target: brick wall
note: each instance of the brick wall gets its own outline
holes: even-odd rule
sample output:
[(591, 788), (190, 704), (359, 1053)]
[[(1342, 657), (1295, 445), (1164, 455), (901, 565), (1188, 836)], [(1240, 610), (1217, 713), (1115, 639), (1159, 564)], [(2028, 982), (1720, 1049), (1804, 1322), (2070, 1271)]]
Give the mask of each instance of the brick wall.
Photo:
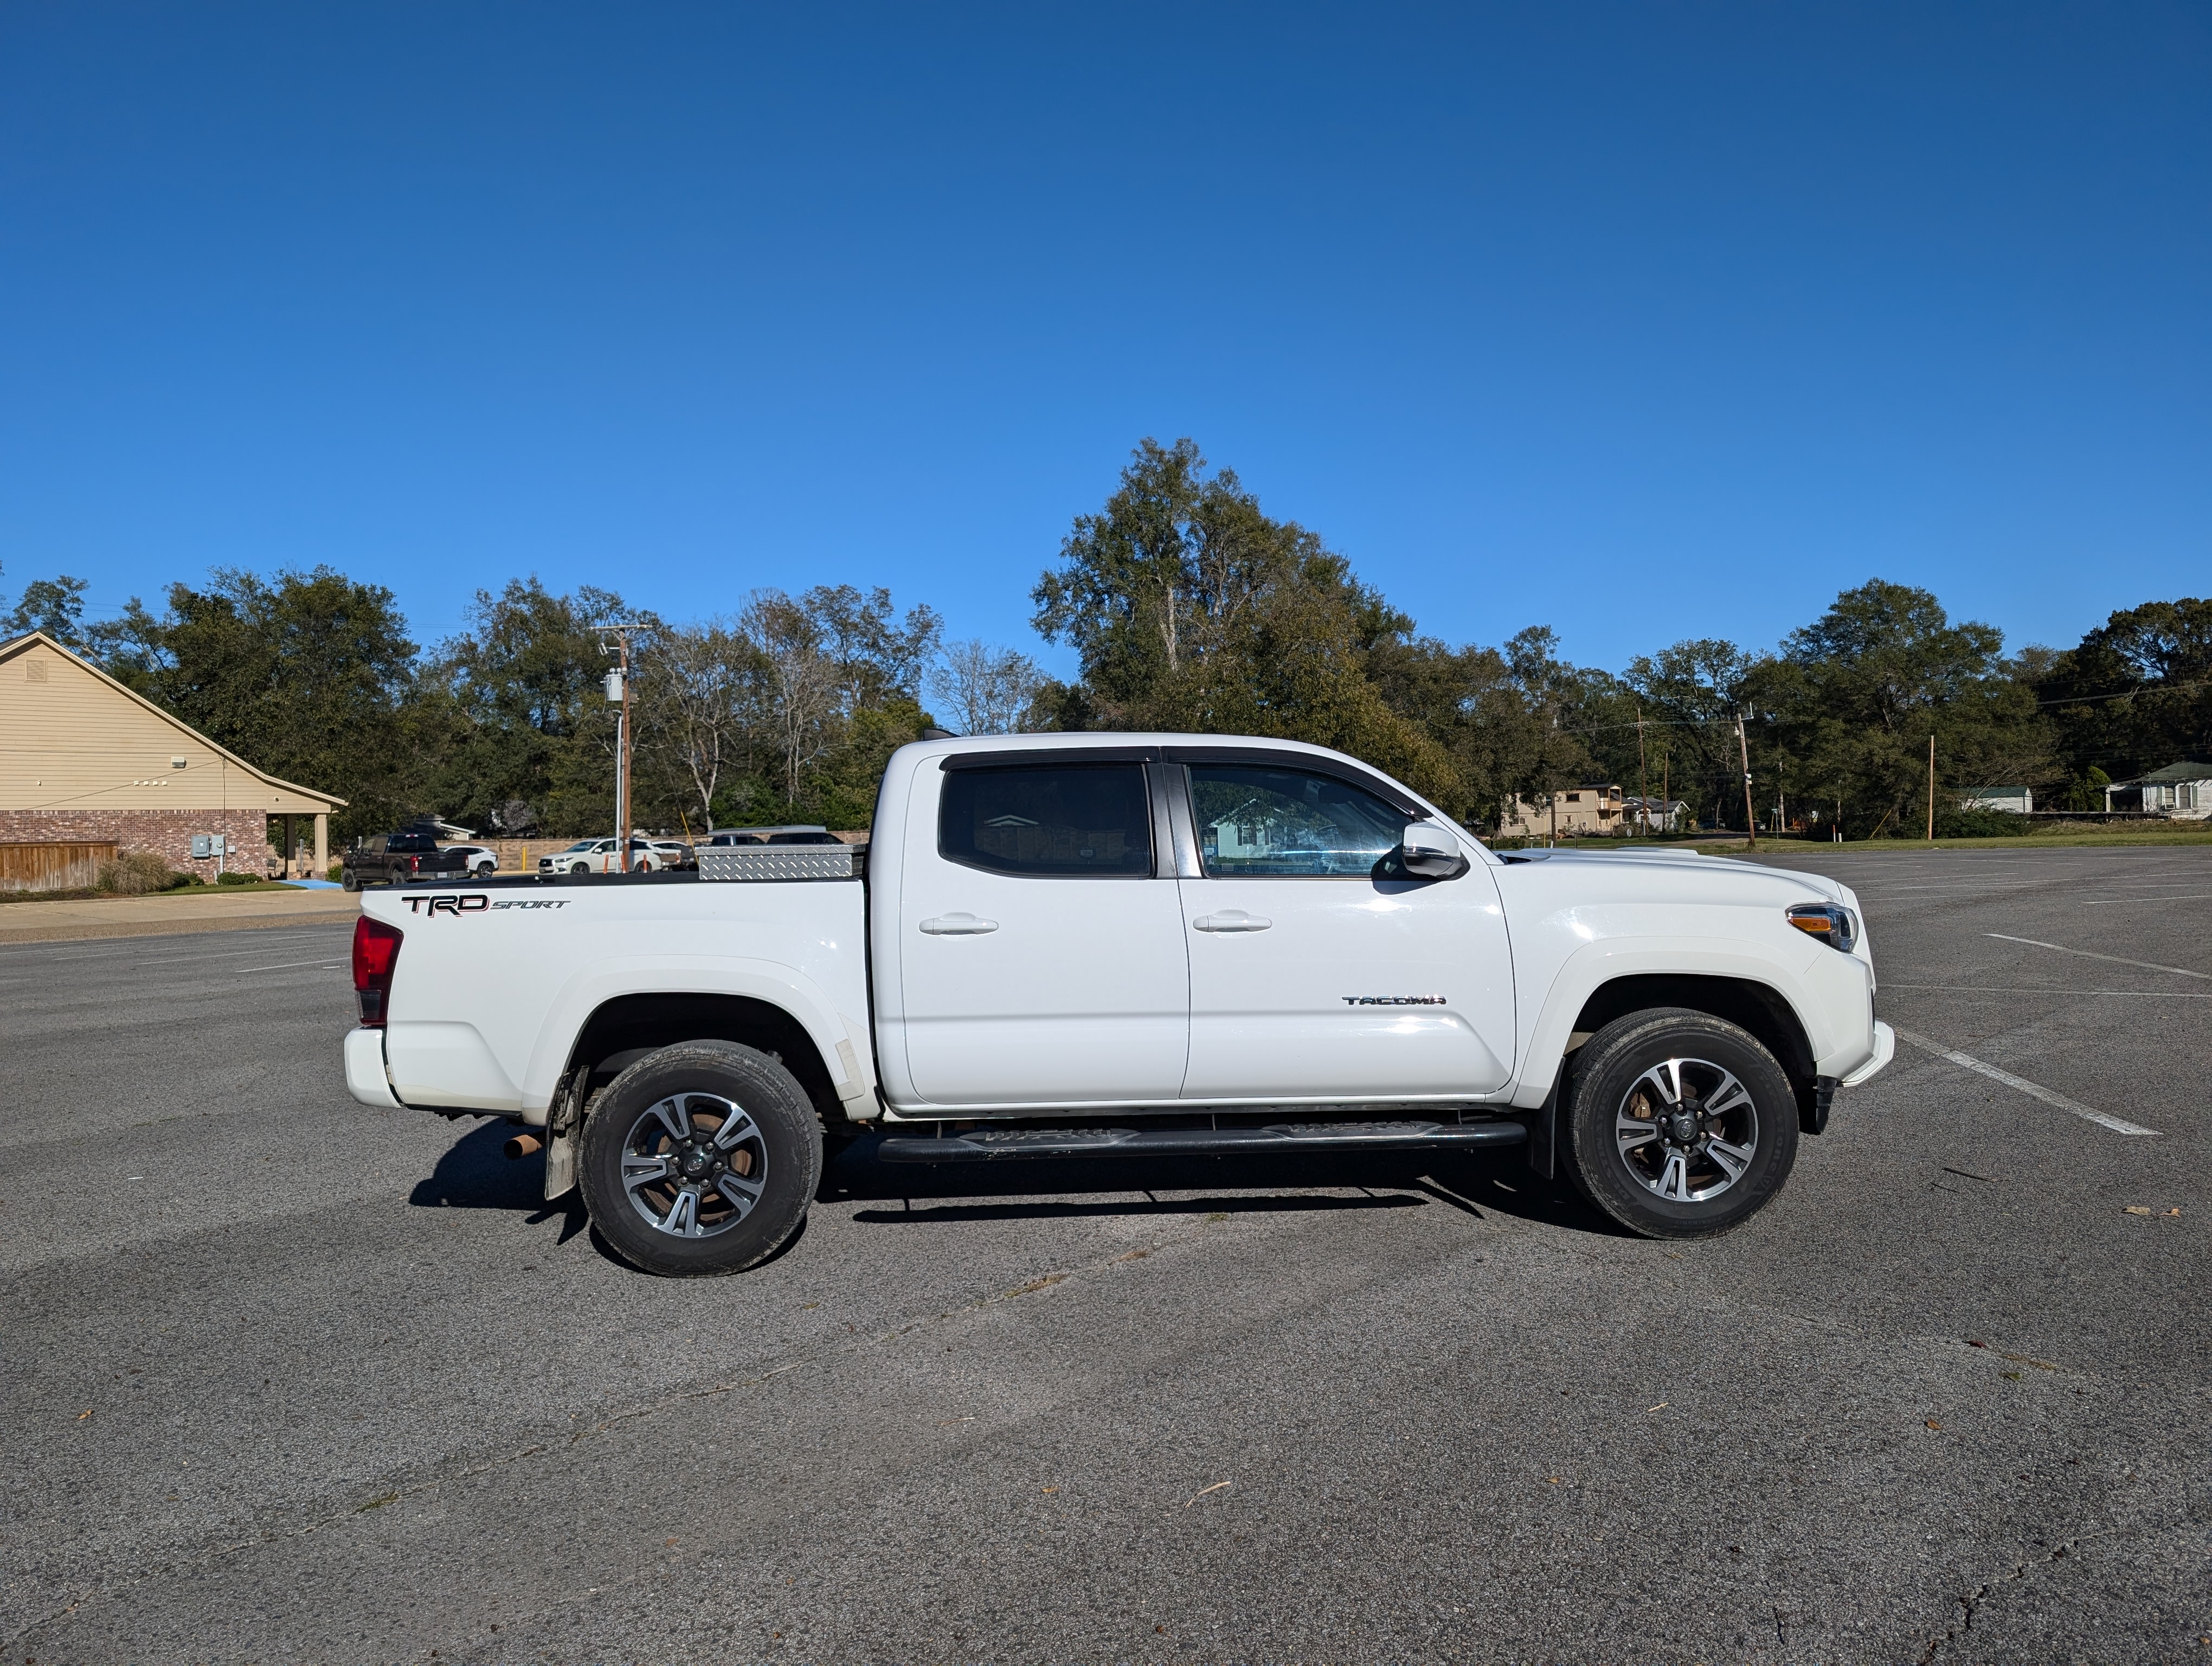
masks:
[(256, 811), (198, 811), (0, 810), (0, 842), (46, 842), (78, 841), (112, 842), (122, 849), (148, 850), (167, 860), (173, 868), (213, 881), (219, 865), (214, 857), (194, 859), (191, 854), (192, 836), (222, 833), (229, 840), (232, 853), (220, 863), (224, 871), (269, 872), (275, 854), (268, 842), (268, 818)]

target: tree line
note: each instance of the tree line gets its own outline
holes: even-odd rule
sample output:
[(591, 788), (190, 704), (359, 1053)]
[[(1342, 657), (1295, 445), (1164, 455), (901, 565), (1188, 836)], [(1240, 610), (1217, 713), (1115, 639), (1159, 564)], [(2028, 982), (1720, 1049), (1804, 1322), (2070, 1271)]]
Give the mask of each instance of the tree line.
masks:
[(1938, 762), (1938, 826), (1962, 830), (1961, 791), (2027, 784), (2052, 807), (2100, 808), (2106, 782), (2212, 751), (2212, 601), (2185, 598), (2117, 611), (2069, 649), (2007, 649), (1996, 628), (1952, 618), (1929, 592), (1874, 578), (1769, 650), (1703, 638), (1656, 649), (1615, 672), (1567, 663), (1553, 629), (1531, 625), (1492, 648), (1425, 635), (1310, 529), (1268, 516), (1230, 468), (1210, 471), (1194, 442), (1145, 441), (1098, 511), (1079, 515), (1031, 594), (1038, 634), (1074, 651), (1079, 673), (1061, 683), (1016, 649), (948, 638), (933, 609), (847, 584), (754, 592), (727, 616), (667, 621), (592, 586), (556, 594), (532, 576), (474, 595), (459, 634), (428, 647), (415, 641), (390, 590), (320, 566), (268, 575), (218, 569), (204, 585), (171, 584), (158, 611), (136, 599), (114, 619), (85, 620), (82, 580), (64, 576), (29, 583), (5, 617), (7, 634), (41, 629), (220, 743), (281, 777), (346, 797), (338, 834), (376, 832), (425, 812), (496, 835), (571, 836), (612, 830), (616, 710), (602, 691), (617, 625), (631, 641), (635, 822), (678, 831), (789, 820), (865, 827), (890, 753), (939, 725), (957, 733), (1103, 729), (1232, 733), (1310, 740), (1359, 756), (1407, 780), (1469, 824), (1493, 827), (1513, 799), (1599, 780), (1686, 802), (1707, 827), (1744, 826), (1741, 747), (1747, 751), (1759, 824), (1814, 812), (1855, 839), (1924, 826), (1929, 737)]

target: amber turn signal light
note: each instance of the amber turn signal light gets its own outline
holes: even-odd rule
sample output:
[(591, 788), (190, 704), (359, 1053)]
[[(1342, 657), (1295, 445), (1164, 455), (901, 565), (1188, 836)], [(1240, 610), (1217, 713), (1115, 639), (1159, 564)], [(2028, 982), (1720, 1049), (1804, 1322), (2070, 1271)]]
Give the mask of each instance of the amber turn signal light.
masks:
[(1849, 910), (1835, 904), (1799, 904), (1788, 909), (1786, 915), (1790, 924), (1843, 952), (1849, 952), (1854, 946), (1856, 934), (1855, 922)]

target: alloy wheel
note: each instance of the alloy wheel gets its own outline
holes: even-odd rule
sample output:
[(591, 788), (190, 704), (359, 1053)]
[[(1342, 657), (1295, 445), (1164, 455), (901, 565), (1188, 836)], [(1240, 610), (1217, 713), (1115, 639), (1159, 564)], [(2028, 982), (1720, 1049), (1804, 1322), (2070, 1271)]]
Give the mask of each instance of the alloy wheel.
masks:
[(713, 1237), (739, 1224), (750, 1213), (764, 1193), (767, 1177), (767, 1151), (760, 1127), (731, 1099), (703, 1092), (679, 1092), (653, 1104), (639, 1116), (624, 1138), (621, 1164), (621, 1182), (634, 1209), (657, 1231), (687, 1239)]
[(1672, 1203), (1705, 1201), (1729, 1190), (1752, 1166), (1759, 1140), (1758, 1112), (1752, 1094), (1729, 1070), (1707, 1061), (1679, 1057), (1662, 1060), (1636, 1078), (1616, 1110), (1614, 1122), (1617, 1152), (1630, 1174), (1648, 1191)]

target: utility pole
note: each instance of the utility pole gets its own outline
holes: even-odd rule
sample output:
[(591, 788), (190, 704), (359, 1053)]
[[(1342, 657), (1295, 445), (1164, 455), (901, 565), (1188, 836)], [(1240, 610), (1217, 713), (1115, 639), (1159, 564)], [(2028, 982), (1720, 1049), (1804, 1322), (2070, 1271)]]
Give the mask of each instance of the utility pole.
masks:
[(1648, 840), (1650, 836), (1648, 786), (1648, 769), (1645, 748), (1643, 716), (1639, 702), (1638, 708), (1638, 714), (1637, 722), (1639, 751), (1639, 799), (1644, 836)]
[(1742, 715), (1740, 709), (1735, 717), (1743, 775), (1744, 800), (1747, 815), (1747, 849), (1756, 850), (1755, 813), (1753, 810), (1752, 777), (1747, 757), (1747, 745)]
[(1927, 841), (1933, 843), (1936, 795), (1936, 737), (1931, 733), (1929, 745), (1927, 828)]
[[(620, 872), (630, 872), (629, 832), (631, 783), (631, 729), (629, 698), (629, 634), (638, 627), (624, 623), (602, 626), (602, 652), (619, 655), (619, 668), (608, 673), (604, 680), (607, 701), (619, 703), (616, 752), (616, 840), (620, 856)], [(617, 647), (609, 649), (605, 640), (609, 634), (615, 637)]]

